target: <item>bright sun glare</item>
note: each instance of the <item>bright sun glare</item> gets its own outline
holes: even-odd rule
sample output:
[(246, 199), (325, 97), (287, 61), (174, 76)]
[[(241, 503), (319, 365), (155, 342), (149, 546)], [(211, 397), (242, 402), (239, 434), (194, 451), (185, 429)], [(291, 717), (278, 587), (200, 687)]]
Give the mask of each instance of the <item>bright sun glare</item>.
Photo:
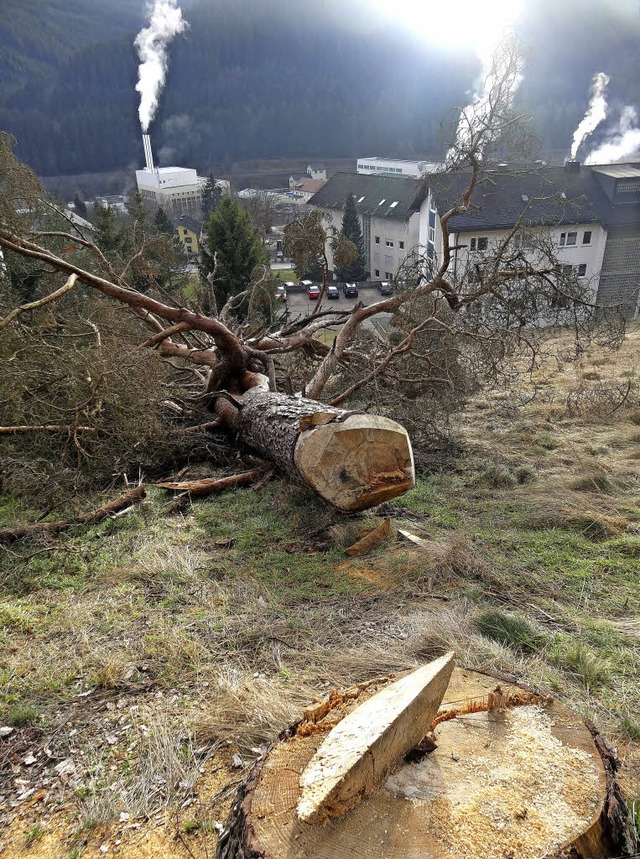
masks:
[(371, 5), (397, 22), (401, 21), (415, 32), (421, 32), (429, 42), (449, 46), (470, 46), (485, 63), (503, 35), (514, 22), (520, 11), (523, 0), (455, 0), (451, 3), (434, 0), (396, 0), (392, 4), (386, 0), (370, 0)]

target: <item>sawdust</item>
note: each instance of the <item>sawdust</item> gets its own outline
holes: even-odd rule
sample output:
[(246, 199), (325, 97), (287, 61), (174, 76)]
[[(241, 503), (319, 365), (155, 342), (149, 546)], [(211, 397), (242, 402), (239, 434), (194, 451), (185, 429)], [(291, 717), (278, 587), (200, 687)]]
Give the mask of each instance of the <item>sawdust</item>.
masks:
[[(537, 859), (555, 849), (576, 833), (588, 829), (602, 801), (599, 789), (598, 768), (592, 756), (582, 750), (565, 746), (552, 732), (553, 722), (542, 705), (529, 705), (506, 711), (500, 715), (505, 727), (505, 740), (499, 755), (478, 753), (477, 749), (489, 748), (496, 743), (487, 730), (485, 745), (482, 739), (483, 725), (488, 725), (490, 716), (482, 714), (467, 716), (468, 728), (476, 737), (474, 743), (475, 753), (460, 754), (451, 764), (444, 756), (432, 755), (419, 765), (420, 773), (408, 798), (417, 802), (428, 800), (430, 830), (452, 859), (503, 859), (507, 856), (516, 856), (520, 859)], [(394, 792), (403, 794), (404, 786), (399, 776), (392, 776), (386, 786)], [(436, 778), (434, 773), (442, 774), (442, 765), (449, 768), (451, 778)], [(444, 747), (447, 739), (444, 734), (441, 738)], [(442, 726), (445, 732), (452, 722)]]

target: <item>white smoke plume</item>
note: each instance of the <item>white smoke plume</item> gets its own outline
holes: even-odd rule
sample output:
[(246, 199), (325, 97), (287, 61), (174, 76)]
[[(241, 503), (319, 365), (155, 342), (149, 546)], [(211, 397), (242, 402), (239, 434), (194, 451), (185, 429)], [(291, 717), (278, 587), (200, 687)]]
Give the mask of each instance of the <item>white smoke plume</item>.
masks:
[(466, 154), (472, 151), (481, 158), (486, 146), (499, 136), (502, 122), (511, 108), (518, 89), (523, 79), (524, 61), (520, 47), (512, 33), (508, 33), (495, 45), (491, 54), (482, 56), (483, 68), (482, 79), (478, 86), (471, 102), (461, 113), (458, 123), (454, 145), (447, 151), (446, 162), (450, 167), (465, 159)]
[(576, 157), (579, 147), (584, 141), (598, 126), (606, 117), (608, 108), (605, 96), (606, 88), (610, 80), (609, 76), (601, 71), (594, 76), (591, 91), (591, 96), (588, 107), (584, 117), (576, 129), (574, 133), (570, 157), (573, 161)]
[(167, 68), (167, 47), (172, 38), (183, 31), (187, 26), (176, 0), (154, 0), (153, 7), (150, 6), (150, 25), (139, 32), (134, 42), (140, 61), (136, 89), (140, 94), (139, 116), (143, 133), (147, 133), (157, 108), (159, 95), (164, 84)]
[(640, 129), (638, 121), (638, 112), (634, 106), (625, 106), (622, 110), (618, 126), (608, 133), (607, 140), (595, 150), (590, 152), (586, 160), (586, 164), (605, 164), (637, 157), (640, 152)]

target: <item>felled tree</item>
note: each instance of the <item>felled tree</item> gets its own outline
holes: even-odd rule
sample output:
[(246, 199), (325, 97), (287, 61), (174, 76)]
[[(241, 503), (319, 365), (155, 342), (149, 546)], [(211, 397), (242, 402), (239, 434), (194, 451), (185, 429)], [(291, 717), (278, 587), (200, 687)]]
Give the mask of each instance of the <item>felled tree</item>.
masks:
[[(219, 291), (218, 311), (183, 306), (178, 296), (168, 298), (150, 281), (146, 292), (135, 288), (134, 273), (153, 245), (146, 236), (128, 259), (109, 257), (88, 238), (77, 232), (38, 230), (25, 212), (25, 199), (35, 208), (42, 195), (34, 176), (12, 156), (9, 137), (0, 139), (0, 179), (6, 192), (0, 211), (0, 244), (7, 252), (36, 261), (46, 271), (75, 276), (84, 285), (125, 306), (152, 331), (140, 343), (164, 357), (192, 367), (216, 419), (198, 413), (191, 398), (178, 410), (210, 428), (223, 428), (342, 509), (361, 509), (403, 492), (413, 484), (413, 460), (405, 431), (384, 415), (398, 415), (409, 382), (417, 397), (427, 397), (439, 387), (446, 407), (465, 399), (464, 370), (481, 380), (494, 378), (506, 357), (528, 347), (535, 362), (539, 355), (533, 297), (544, 284), (552, 311), (554, 296), (569, 297), (581, 333), (591, 326), (593, 308), (576, 282), (569, 292), (554, 260), (543, 256), (524, 261), (516, 246), (521, 222), (498, 247), (478, 281), (453, 279), (449, 229), (451, 218), (468, 211), (483, 175), (486, 152), (505, 137), (513, 137), (519, 119), (511, 110), (511, 91), (496, 65), (487, 101), (489, 106), (468, 134), (457, 138), (456, 159), (469, 167), (462, 189), (440, 219), (443, 242), (442, 259), (423, 260), (419, 254), (404, 286), (391, 297), (348, 311), (323, 311), (318, 303), (311, 315), (287, 323), (236, 323), (227, 298), (243, 291), (250, 305), (256, 283), (252, 281), (256, 258), (263, 258), (262, 246), (235, 203), (225, 200), (209, 222), (208, 270), (212, 286)], [(287, 227), (286, 252), (295, 259), (313, 254), (322, 265), (326, 284), (326, 233), (321, 214), (316, 212)], [(346, 264), (355, 246), (341, 237), (329, 236), (337, 263)], [(391, 318), (391, 330), (377, 325), (376, 334), (362, 334), (366, 322)], [(517, 57), (508, 54), (504, 73), (509, 81), (520, 67)], [(303, 396), (285, 395), (275, 389), (287, 374), (290, 388)], [(374, 394), (383, 416), (365, 415)], [(331, 327), (335, 334), (331, 347), (317, 333)], [(472, 312), (474, 307), (484, 308), (489, 297), (493, 305), (490, 315)], [(53, 286), (42, 297), (43, 303), (56, 300)], [(519, 324), (505, 326), (503, 310)], [(349, 401), (351, 412), (340, 410)]]

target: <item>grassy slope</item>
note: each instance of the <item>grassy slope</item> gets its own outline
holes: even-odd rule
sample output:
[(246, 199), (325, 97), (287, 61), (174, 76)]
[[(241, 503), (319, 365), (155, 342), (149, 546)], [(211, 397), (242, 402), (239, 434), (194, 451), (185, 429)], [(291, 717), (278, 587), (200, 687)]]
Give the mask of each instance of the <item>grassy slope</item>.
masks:
[[(118, 815), (145, 815), (166, 806), (146, 839), (165, 855), (187, 855), (183, 840), (196, 855), (211, 855), (216, 822), (225, 811), (212, 797), (239, 776), (230, 759), (238, 751), (247, 762), (314, 695), (388, 671), (404, 669), (452, 647), (466, 665), (510, 672), (558, 696), (596, 724), (620, 748), (629, 799), (638, 798), (640, 719), (640, 637), (638, 460), (640, 449), (640, 410), (631, 399), (616, 409), (618, 386), (637, 382), (635, 364), (640, 335), (633, 335), (615, 359), (593, 352), (572, 368), (551, 364), (538, 377), (541, 395), (518, 409), (516, 392), (475, 399), (463, 418), (466, 453), (448, 472), (433, 475), (387, 509), (395, 524), (425, 537), (430, 548), (419, 550), (404, 541), (391, 542), (366, 558), (347, 559), (342, 549), (377, 519), (351, 520), (335, 515), (300, 490), (276, 479), (258, 493), (243, 490), (198, 504), (191, 516), (167, 516), (158, 492), (135, 514), (69, 535), (59, 544), (14, 546), (0, 560), (1, 723), (17, 725), (7, 745), (16, 776), (37, 789), (49, 778), (41, 803), (20, 803), (10, 833), (16, 856), (100, 855), (98, 845), (121, 839), (124, 855), (144, 855), (136, 830), (127, 830)], [(0, 507), (0, 525), (31, 516), (7, 498)], [(75, 768), (65, 780), (51, 772), (53, 766), (70, 758)], [(178, 812), (201, 768), (200, 791)], [(10, 781), (0, 794), (16, 795)], [(37, 762), (22, 763), (32, 751)]]

